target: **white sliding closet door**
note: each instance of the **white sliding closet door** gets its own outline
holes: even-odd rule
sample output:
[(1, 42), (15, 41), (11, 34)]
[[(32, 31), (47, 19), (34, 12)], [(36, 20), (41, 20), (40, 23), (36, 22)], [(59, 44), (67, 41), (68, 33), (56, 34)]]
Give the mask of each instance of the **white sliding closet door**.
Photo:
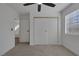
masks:
[(57, 44), (57, 18), (34, 18), (34, 36), (33, 40), (34, 38), (34, 43), (37, 44), (45, 45), (46, 44)]

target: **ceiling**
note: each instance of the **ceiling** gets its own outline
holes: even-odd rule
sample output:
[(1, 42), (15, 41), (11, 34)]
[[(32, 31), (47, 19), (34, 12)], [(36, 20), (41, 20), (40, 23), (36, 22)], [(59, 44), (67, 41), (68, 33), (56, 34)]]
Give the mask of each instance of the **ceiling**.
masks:
[[(29, 12), (37, 12), (37, 8), (38, 6), (39, 5), (35, 4), (28, 6), (23, 6), (23, 3), (8, 3), (7, 5), (11, 7), (20, 14), (26, 13)], [(55, 3), (56, 5), (56, 7), (52, 7), (46, 6), (41, 4), (42, 8), (41, 6), (41, 12), (49, 12), (50, 11), (55, 12), (59, 12), (65, 8), (70, 4), (68, 3)]]

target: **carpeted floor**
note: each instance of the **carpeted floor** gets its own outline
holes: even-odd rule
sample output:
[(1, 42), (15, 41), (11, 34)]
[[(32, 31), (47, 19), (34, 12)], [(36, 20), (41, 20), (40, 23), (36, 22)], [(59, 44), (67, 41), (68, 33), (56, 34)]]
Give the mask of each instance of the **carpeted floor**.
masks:
[(26, 44), (18, 44), (17, 46), (5, 54), (3, 55), (6, 56), (74, 56), (74, 54), (62, 46), (56, 45), (40, 45), (30, 46)]

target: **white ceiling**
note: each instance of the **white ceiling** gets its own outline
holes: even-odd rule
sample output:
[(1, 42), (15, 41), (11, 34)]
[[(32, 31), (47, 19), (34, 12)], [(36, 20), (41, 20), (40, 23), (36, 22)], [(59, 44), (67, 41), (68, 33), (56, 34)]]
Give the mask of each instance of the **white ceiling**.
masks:
[[(29, 12), (37, 12), (37, 6), (38, 8), (37, 4), (35, 4), (28, 6), (23, 6), (23, 3), (8, 3), (10, 4), (6, 4), (11, 7), (16, 11), (21, 14)], [(40, 6), (42, 6), (41, 11), (42, 12), (47, 12), (52, 10), (52, 12), (59, 12), (65, 8), (70, 4), (68, 3), (56, 3), (55, 2), (56, 6), (55, 8), (43, 5)]]

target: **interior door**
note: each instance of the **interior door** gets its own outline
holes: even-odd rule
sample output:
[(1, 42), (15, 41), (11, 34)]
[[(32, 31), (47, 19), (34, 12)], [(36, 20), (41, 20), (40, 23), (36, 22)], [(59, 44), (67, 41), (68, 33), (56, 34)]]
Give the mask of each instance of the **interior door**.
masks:
[(57, 44), (57, 19), (55, 18), (34, 18), (34, 43), (37, 44)]
[(46, 24), (44, 18), (43, 20), (37, 19), (35, 19), (34, 24), (34, 43), (37, 44), (47, 44), (47, 35), (46, 28)]
[(20, 21), (20, 42), (30, 42), (30, 37), (29, 24), (29, 20), (23, 20), (25, 19), (21, 20)]
[(57, 18), (48, 18), (50, 19), (46, 19), (47, 28), (48, 38), (48, 44), (57, 44), (58, 43), (57, 36)]

